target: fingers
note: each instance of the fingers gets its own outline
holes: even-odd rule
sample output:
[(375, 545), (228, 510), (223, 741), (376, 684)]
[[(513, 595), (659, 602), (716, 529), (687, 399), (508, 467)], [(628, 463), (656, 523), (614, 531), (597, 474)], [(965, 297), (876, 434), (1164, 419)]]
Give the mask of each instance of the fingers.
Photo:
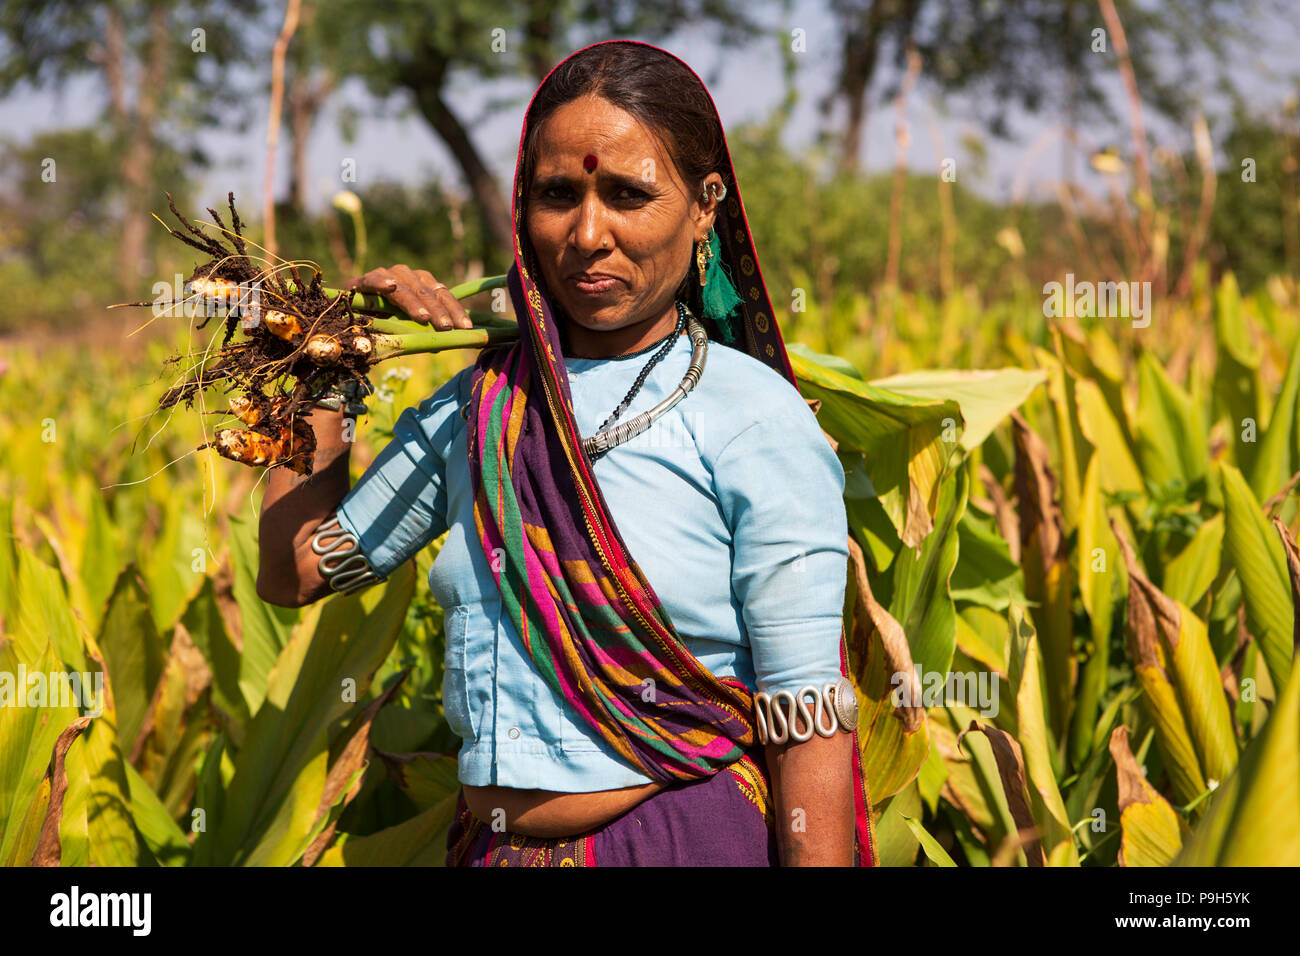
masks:
[(417, 288), (418, 281), (410, 268), (403, 264), (393, 266), (388, 270), (395, 282), (395, 287), (384, 295), (385, 299), (415, 320), (432, 324), (433, 314), (426, 306)]
[(383, 268), (379, 268), (366, 273), (349, 281), (345, 287), (347, 290), (360, 292), (366, 294), (384, 295), (396, 289), (396, 282), (390, 270)]
[(345, 286), (348, 290), (383, 296), (387, 301), (414, 320), (430, 324), (437, 330), (446, 331), (454, 328), (469, 329), (473, 327), (472, 320), (464, 308), (447, 287), (426, 270), (413, 270), (404, 263), (385, 268), (376, 269), (353, 279)]
[[(464, 307), (451, 293), (446, 285), (437, 281), (427, 270), (418, 270), (414, 273), (419, 282), (418, 289), (422, 300), (433, 316), (433, 324), (442, 331), (453, 328), (468, 329), (473, 328), (473, 322)], [(448, 324), (442, 325), (443, 319)]]

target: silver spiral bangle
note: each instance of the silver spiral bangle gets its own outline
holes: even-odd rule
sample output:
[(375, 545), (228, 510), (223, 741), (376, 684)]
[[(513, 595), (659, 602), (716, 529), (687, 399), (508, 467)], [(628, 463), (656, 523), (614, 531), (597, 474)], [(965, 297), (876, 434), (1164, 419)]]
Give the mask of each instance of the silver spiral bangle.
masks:
[[(852, 732), (856, 730), (858, 719), (858, 703), (854, 687), (846, 677), (819, 687), (809, 683), (793, 693), (785, 689), (773, 695), (758, 693), (754, 695), (755, 712), (758, 736), (760, 744), (783, 744), (789, 741), (802, 742), (809, 740), (814, 733), (827, 738), (834, 736), (837, 731)], [(810, 708), (809, 694), (815, 702), (815, 710)], [(802, 728), (795, 718), (802, 717)]]
[(384, 580), (375, 573), (366, 557), (361, 551), (359, 542), (355, 535), (343, 529), (335, 512), (318, 525), (311, 540), (312, 551), (320, 557), (317, 567), (321, 577), (328, 582), (332, 590), (342, 593), (351, 593)]

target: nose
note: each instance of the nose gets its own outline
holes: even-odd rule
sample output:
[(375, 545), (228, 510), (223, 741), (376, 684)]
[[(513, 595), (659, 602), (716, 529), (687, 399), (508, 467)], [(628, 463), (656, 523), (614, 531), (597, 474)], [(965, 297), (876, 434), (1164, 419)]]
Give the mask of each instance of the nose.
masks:
[(594, 192), (585, 197), (578, 211), (578, 219), (574, 229), (573, 244), (582, 255), (589, 257), (603, 250), (607, 250), (613, 248), (613, 241), (608, 229), (605, 213), (605, 206)]

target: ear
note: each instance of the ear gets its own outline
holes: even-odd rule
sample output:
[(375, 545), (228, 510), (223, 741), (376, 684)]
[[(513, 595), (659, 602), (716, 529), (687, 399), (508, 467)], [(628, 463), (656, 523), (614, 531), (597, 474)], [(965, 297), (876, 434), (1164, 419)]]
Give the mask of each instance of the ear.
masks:
[(694, 237), (697, 242), (706, 238), (713, 227), (718, 213), (719, 201), (714, 198), (715, 193), (721, 193), (725, 187), (721, 175), (712, 171), (703, 181), (699, 191), (694, 198), (692, 207), (694, 214)]

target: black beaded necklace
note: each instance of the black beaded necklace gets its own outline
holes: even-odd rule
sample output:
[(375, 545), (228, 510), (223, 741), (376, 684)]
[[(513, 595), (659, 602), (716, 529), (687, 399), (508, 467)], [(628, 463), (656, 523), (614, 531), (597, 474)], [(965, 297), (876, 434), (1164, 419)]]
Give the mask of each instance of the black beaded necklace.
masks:
[[(629, 406), (632, 400), (642, 387), (651, 369), (667, 355), (686, 324), (687, 312), (681, 302), (676, 302), (678, 318), (673, 331), (666, 336), (658, 350), (642, 369), (630, 390), (624, 398), (597, 430), (600, 431), (612, 425)], [(656, 348), (653, 344), (647, 348)]]

